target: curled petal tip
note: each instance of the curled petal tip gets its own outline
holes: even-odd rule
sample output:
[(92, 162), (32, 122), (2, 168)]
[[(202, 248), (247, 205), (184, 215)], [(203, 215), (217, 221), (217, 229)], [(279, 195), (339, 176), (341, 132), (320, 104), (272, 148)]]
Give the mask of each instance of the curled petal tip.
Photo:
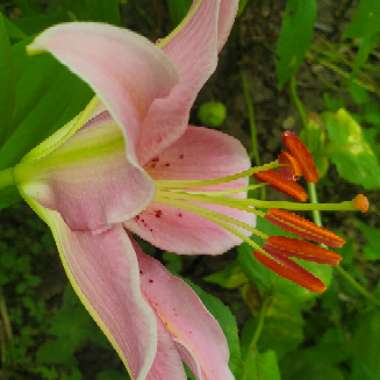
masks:
[(356, 195), (352, 202), (355, 208), (363, 213), (364, 213), (368, 212), (369, 206), (370, 205), (369, 202), (368, 198), (364, 195), (363, 194), (359, 194), (357, 195)]
[(301, 169), (303, 175), (307, 182), (314, 183), (318, 181), (319, 177), (315, 163), (313, 158), (310, 152), (306, 146), (301, 140), (294, 132), (290, 131), (284, 131), (282, 140), (285, 146), (291, 154), (297, 161)]
[(279, 255), (275, 253), (271, 253), (271, 257), (262, 253), (258, 251), (255, 251), (254, 254), (257, 260), (262, 264), (280, 276), (289, 280), (309, 290), (317, 293), (321, 293), (326, 290), (326, 287), (322, 281), (296, 263), (286, 257)]

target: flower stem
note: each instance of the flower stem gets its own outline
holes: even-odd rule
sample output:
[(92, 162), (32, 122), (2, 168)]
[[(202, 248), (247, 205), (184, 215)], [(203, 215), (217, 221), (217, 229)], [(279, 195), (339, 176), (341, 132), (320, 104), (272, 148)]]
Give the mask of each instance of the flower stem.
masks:
[(247, 110), (251, 137), (251, 152), (250, 156), (254, 159), (256, 165), (260, 165), (260, 159), (258, 146), (257, 135), (257, 130), (256, 126), (255, 119), (253, 104), (253, 100), (250, 91), (250, 85), (249, 80), (245, 72), (241, 71), (241, 78), (244, 96)]
[(271, 297), (267, 297), (263, 302), (260, 309), (258, 317), (258, 322), (253, 336), (249, 346), (249, 350), (252, 351), (256, 351), (257, 344), (260, 338), (261, 334), (263, 330), (265, 319), (268, 309), (269, 306), (271, 302)]

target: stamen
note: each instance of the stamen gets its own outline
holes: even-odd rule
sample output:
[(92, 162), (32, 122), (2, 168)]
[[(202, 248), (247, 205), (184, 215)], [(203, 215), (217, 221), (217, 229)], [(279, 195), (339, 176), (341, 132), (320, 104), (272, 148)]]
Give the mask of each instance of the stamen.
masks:
[(285, 257), (277, 254), (275, 252), (271, 252), (272, 258), (258, 251), (254, 251), (254, 254), (258, 261), (282, 277), (292, 281), (301, 286), (311, 291), (321, 293), (326, 289), (325, 285), (316, 277), (299, 265)]
[(156, 180), (155, 182), (158, 188), (181, 188), (181, 189), (193, 187), (199, 187), (215, 185), (228, 183), (238, 179), (251, 176), (256, 173), (260, 171), (272, 169), (279, 167), (278, 161), (273, 161), (273, 162), (259, 166), (256, 166), (235, 174), (223, 177), (214, 178), (210, 179), (190, 180)]
[(319, 180), (319, 176), (317, 170), (314, 160), (310, 152), (305, 145), (294, 132), (290, 131), (283, 132), (283, 143), (290, 153), (296, 159), (307, 182), (315, 183)]
[(265, 243), (263, 248), (270, 253), (273, 251), (280, 253), (287, 257), (297, 257), (304, 260), (335, 266), (339, 264), (341, 260), (341, 256), (334, 252), (313, 244), (309, 242), (298, 239), (281, 236), (270, 236)]
[(221, 221), (225, 227), (224, 221), (229, 224), (235, 225), (265, 240), (268, 238), (268, 235), (246, 223), (227, 215), (211, 210), (200, 207), (189, 203), (185, 201), (183, 201), (162, 195), (156, 199), (157, 202), (169, 204), (184, 210), (186, 210), (196, 215), (198, 215), (215, 223), (220, 225)]
[(302, 171), (300, 166), (297, 160), (288, 152), (284, 151), (279, 154), (278, 159), (279, 162), (282, 166), (278, 170), (278, 171), (284, 178), (285, 179), (291, 181), (297, 181), (302, 174)]
[[(188, 194), (200, 195), (215, 196), (221, 196), (233, 194), (245, 193), (250, 190), (256, 190), (265, 186), (265, 184), (257, 184), (253, 185), (245, 186), (239, 188), (223, 190), (221, 191), (216, 190), (204, 191), (197, 191), (189, 190), (185, 192)], [(181, 194), (183, 190), (181, 189), (173, 188), (175, 189), (170, 189), (170, 193), (179, 193)]]
[(287, 231), (294, 233), (308, 240), (324, 244), (331, 247), (338, 248), (342, 247), (345, 243), (344, 239), (341, 238), (331, 231), (319, 226), (308, 220), (294, 213), (292, 213), (279, 209), (269, 209), (264, 217), (272, 223), (282, 228)]
[(298, 184), (296, 182), (284, 179), (283, 175), (275, 170), (269, 170), (267, 171), (262, 171), (255, 174), (254, 173), (254, 177), (259, 180), (267, 183), (277, 190), (294, 198), (298, 200), (303, 202), (307, 200), (308, 196), (305, 190)]

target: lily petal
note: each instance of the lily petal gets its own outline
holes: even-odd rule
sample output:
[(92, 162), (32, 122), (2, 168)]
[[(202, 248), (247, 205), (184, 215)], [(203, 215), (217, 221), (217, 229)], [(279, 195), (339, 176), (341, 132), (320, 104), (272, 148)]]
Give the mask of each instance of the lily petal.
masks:
[[(246, 149), (241, 145), (240, 141), (229, 135), (209, 128), (201, 127), (189, 126), (183, 135), (170, 146), (145, 165), (145, 168), (154, 179), (205, 179), (221, 177), (247, 170), (250, 166), (250, 161)], [(244, 186), (248, 182), (244, 180), (242, 181), (229, 183), (213, 188), (221, 190), (231, 187)]]
[[(202, 179), (222, 177), (245, 170), (250, 167), (250, 162), (246, 151), (238, 140), (221, 132), (201, 127), (194, 127), (190, 126), (178, 140), (147, 164), (145, 168), (154, 179)], [(239, 239), (214, 223), (206, 220), (185, 210), (156, 202), (147, 207), (141, 214), (125, 222), (125, 227), (159, 248), (182, 254), (221, 254), (241, 242)], [(228, 215), (251, 225), (256, 224), (254, 215), (238, 210), (220, 206), (207, 206), (207, 208)], [(225, 190), (247, 186), (247, 180), (243, 179), (207, 188), (201, 190)], [(243, 191), (239, 197), (245, 197), (247, 192)]]
[(135, 155), (135, 147), (139, 133), (139, 127), (153, 101), (158, 98), (167, 96), (178, 79), (176, 70), (168, 57), (156, 46), (145, 38), (131, 31), (105, 24), (88, 22), (72, 22), (51, 27), (38, 36), (28, 48), (28, 52), (48, 51), (71, 70), (89, 84), (104, 103), (114, 119), (123, 130), (127, 143), (127, 154), (129, 159), (136, 164)]
[(236, 14), (238, 0), (194, 0), (190, 11), (181, 24), (167, 37), (159, 42), (164, 52), (176, 65), (179, 76), (179, 82), (173, 89), (169, 96), (164, 99), (157, 99), (153, 104), (143, 124), (137, 152), (140, 162), (144, 164), (167, 147), (182, 135), (186, 129), (189, 118), (190, 109), (198, 93), (208, 79), (215, 70), (217, 63), (218, 50), (223, 46), (233, 23)]
[(165, 328), (160, 320), (157, 320), (158, 330), (158, 344), (157, 351), (153, 365), (148, 375), (147, 380), (188, 380), (182, 363), (181, 357), (178, 352), (176, 345), (171, 336)]
[[(38, 152), (32, 152), (15, 170), (16, 179), (21, 183), (29, 183), (25, 189), (29, 196), (36, 198), (45, 207), (59, 211), (72, 230), (96, 230), (106, 228), (111, 224), (121, 222), (141, 211), (150, 200), (153, 194), (153, 185), (151, 180), (147, 181), (147, 175), (131, 164), (125, 157), (123, 136), (113, 120), (105, 115), (95, 119), (79, 130), (56, 149), (40, 159), (39, 155), (44, 150), (40, 147)], [(44, 148), (48, 149), (53, 143), (49, 142)], [(56, 133), (62, 134), (62, 130)]]
[(141, 292), (139, 277), (139, 268), (134, 249), (127, 235), (120, 225), (115, 225), (110, 229), (96, 235), (89, 231), (72, 231), (65, 223), (59, 213), (45, 208), (33, 199), (26, 195), (22, 188), (20, 188), (23, 197), (36, 212), (50, 227), (56, 242), (65, 271), (74, 289), (81, 301), (107, 337), (121, 358), (132, 378), (138, 380), (145, 380), (155, 357), (157, 346), (157, 329), (156, 316)]
[[(233, 380), (234, 378), (228, 366), (229, 352), (226, 340), (218, 323), (205, 307), (199, 298), (185, 282), (169, 273), (163, 265), (151, 257), (145, 254), (135, 245), (137, 255), (141, 272), (141, 285), (143, 293), (148, 300), (165, 327), (176, 341), (189, 352), (182, 358), (188, 362), (189, 354), (200, 369), (204, 380)], [(182, 348), (179, 353), (184, 353)]]
[(239, 0), (221, 0), (219, 17), (218, 26), (218, 50), (220, 51), (223, 47), (230, 33), (235, 18), (238, 10), (239, 4)]
[[(241, 244), (241, 240), (236, 237), (216, 224), (192, 213), (182, 210), (184, 209), (169, 206), (164, 204), (154, 202), (145, 210), (140, 214), (124, 223), (125, 228), (131, 231), (160, 249), (169, 251), (182, 255), (221, 255), (236, 245)], [(252, 224), (252, 214), (241, 212), (224, 207), (214, 207), (208, 206), (207, 208), (217, 211), (223, 214), (227, 214), (238, 219)]]

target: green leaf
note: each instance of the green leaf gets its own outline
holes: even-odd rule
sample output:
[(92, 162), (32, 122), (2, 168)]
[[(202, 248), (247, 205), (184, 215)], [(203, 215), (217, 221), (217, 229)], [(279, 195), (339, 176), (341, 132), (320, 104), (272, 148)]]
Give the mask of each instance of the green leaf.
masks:
[[(304, 323), (300, 308), (301, 306), (294, 303), (291, 299), (287, 299), (283, 297), (274, 297), (271, 302), (266, 312), (263, 328), (258, 344), (259, 351), (274, 350), (280, 359), (287, 353), (297, 348), (304, 338), (303, 327), (304, 329)], [(251, 321), (251, 331), (256, 329), (257, 319)], [(246, 331), (249, 331), (249, 323), (244, 327), (243, 336)]]
[(347, 38), (353, 38), (358, 40), (359, 44), (359, 49), (355, 59), (353, 71), (354, 76), (367, 60), (370, 53), (380, 42), (380, 24), (378, 21), (380, 18), (380, 2), (377, 0), (361, 0), (352, 18), (345, 31), (344, 36)]
[(368, 226), (363, 223), (358, 221), (357, 223), (360, 230), (363, 234), (363, 237), (367, 240), (367, 244), (363, 248), (363, 253), (365, 258), (370, 261), (375, 261), (380, 260), (380, 242), (379, 238), (380, 230), (376, 228)]
[(369, 190), (379, 188), (380, 186), (380, 166), (377, 158), (370, 146), (367, 142), (363, 133), (362, 128), (350, 114), (346, 109), (340, 109), (335, 114), (331, 113), (326, 113), (324, 117), (330, 141), (330, 149), (331, 159), (336, 166), (340, 176), (350, 182), (360, 185)]
[(81, 111), (91, 98), (92, 93), (88, 86), (47, 54), (32, 57), (26, 56), (25, 47), (28, 41), (24, 41), (12, 47), (16, 78), (16, 105), (13, 117), (13, 128), (7, 140), (0, 149), (0, 169), (16, 164), (28, 151), (65, 124)]
[(241, 368), (241, 360), (240, 345), (237, 324), (234, 316), (228, 307), (222, 303), (219, 299), (205, 291), (196, 285), (191, 283), (188, 281), (191, 286), (200, 298), (206, 307), (219, 323), (227, 340), (230, 352), (230, 358), (229, 365), (232, 371), (238, 379), (237, 373), (238, 374)]
[(1, 117), (0, 136), (0, 145), (1, 145), (11, 129), (12, 125), (12, 118), (14, 110), (15, 98), (15, 80), (14, 69), (11, 45), (10, 43), (6, 26), (6, 19), (0, 12), (0, 113)]
[(121, 25), (121, 21), (119, 7), (119, 0), (63, 0), (63, 9), (69, 13), (70, 17), (77, 20), (105, 22), (117, 25)]
[(246, 358), (243, 369), (241, 380), (281, 380), (280, 370), (279, 370), (276, 353), (272, 350), (269, 350), (263, 353), (260, 353), (256, 351), (250, 351)]
[(242, 15), (247, 7), (250, 3), (253, 0), (239, 0), (238, 16)]
[(248, 282), (247, 278), (241, 269), (240, 265), (236, 262), (233, 263), (228, 265), (227, 264), (226, 268), (221, 271), (213, 273), (214, 274), (209, 275), (204, 278), (205, 281), (211, 283), (216, 284), (224, 288), (230, 289), (234, 289), (240, 287)]
[(0, 190), (0, 209), (6, 208), (12, 205), (21, 201), (22, 199), (16, 187), (15, 186), (11, 186)]
[(175, 26), (179, 24), (186, 15), (191, 5), (192, 1), (190, 0), (166, 0), (166, 3), (168, 8), (171, 21), (173, 26)]
[(64, 294), (63, 305), (59, 312), (54, 316), (50, 322), (49, 333), (54, 337), (42, 344), (37, 353), (37, 361), (40, 363), (57, 363), (75, 364), (76, 360), (73, 354), (78, 350), (88, 341), (94, 342), (101, 333), (71, 288), (68, 285)]
[(352, 373), (349, 380), (371, 380), (380, 379), (380, 344), (379, 346), (380, 338), (380, 312), (373, 312), (363, 316), (359, 320), (359, 324), (354, 334), (352, 348), (353, 352)]
[(286, 9), (281, 28), (280, 34), (276, 46), (276, 69), (278, 86), (282, 88), (287, 81), (295, 74), (301, 64), (303, 63), (306, 52), (310, 45), (312, 40), (314, 24), (316, 16), (317, 6), (315, 0), (288, 0)]

